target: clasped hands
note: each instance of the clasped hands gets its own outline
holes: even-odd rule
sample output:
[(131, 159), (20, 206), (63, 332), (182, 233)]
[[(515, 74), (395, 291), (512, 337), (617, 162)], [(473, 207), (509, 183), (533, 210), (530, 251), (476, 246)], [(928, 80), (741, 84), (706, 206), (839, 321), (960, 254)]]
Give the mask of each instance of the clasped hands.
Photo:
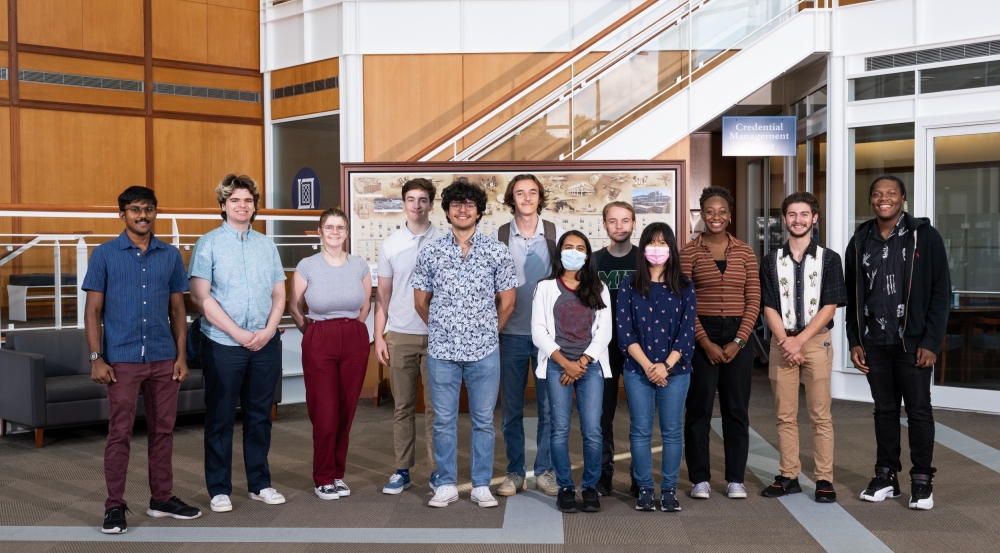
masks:
[(566, 360), (565, 358), (559, 363), (563, 370), (560, 376), (560, 385), (567, 386), (574, 383), (585, 375), (587, 368), (592, 361), (589, 356), (584, 355), (575, 361)]
[(706, 356), (711, 364), (715, 365), (732, 362), (741, 349), (737, 343), (732, 341), (722, 346), (716, 344), (704, 337), (700, 342)]

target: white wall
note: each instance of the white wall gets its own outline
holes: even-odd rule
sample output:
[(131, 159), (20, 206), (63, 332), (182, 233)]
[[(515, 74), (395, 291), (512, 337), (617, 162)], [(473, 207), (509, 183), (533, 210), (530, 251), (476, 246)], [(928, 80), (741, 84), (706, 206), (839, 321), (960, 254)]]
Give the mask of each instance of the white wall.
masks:
[(569, 51), (641, 4), (643, 0), (295, 0), (263, 10), (261, 28), (262, 72), (349, 54), (418, 54), (443, 53), (546, 52)]

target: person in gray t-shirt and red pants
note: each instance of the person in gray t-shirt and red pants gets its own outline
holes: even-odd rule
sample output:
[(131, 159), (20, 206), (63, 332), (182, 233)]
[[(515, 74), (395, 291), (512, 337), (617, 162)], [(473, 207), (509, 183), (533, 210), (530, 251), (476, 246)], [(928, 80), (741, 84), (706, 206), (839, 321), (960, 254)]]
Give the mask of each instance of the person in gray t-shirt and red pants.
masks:
[[(344, 248), (348, 234), (348, 220), (344, 211), (331, 207), (320, 216), (319, 230), (322, 252), (299, 261), (294, 274), (289, 304), (289, 310), (296, 325), (302, 333), (302, 361), (308, 413), (313, 426), (314, 456), (313, 475), (316, 495), (325, 501), (350, 496), (350, 490), (343, 480), (345, 473), (350, 430), (366, 372), (370, 350), (368, 332), (364, 323), (370, 307), (371, 277), (367, 264), (359, 257), (348, 254)], [(309, 306), (308, 316), (303, 313), (304, 302)]]

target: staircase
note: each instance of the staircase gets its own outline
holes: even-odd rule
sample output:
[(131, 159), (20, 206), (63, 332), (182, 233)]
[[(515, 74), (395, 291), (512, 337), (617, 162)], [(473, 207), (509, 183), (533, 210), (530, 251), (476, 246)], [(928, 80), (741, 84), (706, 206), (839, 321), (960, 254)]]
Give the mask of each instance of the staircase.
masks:
[(830, 51), (830, 1), (819, 0), (663, 0), (644, 4), (619, 21), (414, 157), (411, 161), (484, 161), (649, 159), (717, 117), (812, 54)]

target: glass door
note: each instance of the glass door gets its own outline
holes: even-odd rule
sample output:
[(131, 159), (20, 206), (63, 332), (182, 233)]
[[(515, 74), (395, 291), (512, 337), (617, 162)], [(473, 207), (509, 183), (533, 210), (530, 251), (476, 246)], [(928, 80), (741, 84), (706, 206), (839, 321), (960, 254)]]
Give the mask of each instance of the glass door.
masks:
[(1000, 412), (1000, 275), (1000, 125), (980, 126), (928, 130), (928, 189), (926, 198), (933, 214), (932, 222), (943, 238), (947, 252), (952, 286), (950, 315), (938, 362), (934, 368), (935, 404), (945, 401), (949, 407)]

